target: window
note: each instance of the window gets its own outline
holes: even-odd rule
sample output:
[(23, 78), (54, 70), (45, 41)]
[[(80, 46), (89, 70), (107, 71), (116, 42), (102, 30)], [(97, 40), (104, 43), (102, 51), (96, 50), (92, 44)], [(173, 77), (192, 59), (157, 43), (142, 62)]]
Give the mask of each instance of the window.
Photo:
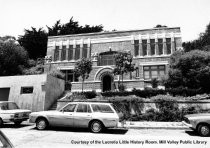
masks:
[(66, 46), (62, 46), (61, 58), (62, 62), (64, 60), (66, 60)]
[(0, 110), (10, 110), (19, 109), (19, 108), (16, 103), (12, 102), (4, 102), (0, 103)]
[(146, 56), (147, 54), (147, 40), (142, 40), (142, 44), (143, 52), (143, 56)]
[(165, 66), (163, 65), (159, 66), (144, 66), (143, 70), (144, 68), (144, 79), (146, 79), (159, 78), (165, 75)]
[(87, 44), (84, 44), (83, 47), (83, 51), (82, 56), (83, 58), (87, 58)]
[(54, 53), (54, 61), (58, 61), (59, 59), (59, 46), (56, 46)]
[(114, 113), (114, 112), (109, 105), (99, 104), (92, 104), (91, 106), (94, 112), (108, 113)]
[(79, 104), (76, 112), (83, 112), (88, 113), (86, 112), (90, 113), (91, 112), (90, 107), (88, 104)]
[(21, 94), (28, 94), (33, 93), (33, 87), (21, 87)]
[(139, 40), (134, 40), (134, 55), (135, 57), (139, 55)]
[(73, 45), (69, 45), (68, 58), (68, 60), (73, 60)]
[(114, 60), (114, 55), (112, 54), (108, 54), (110, 55), (101, 55), (100, 59), (101, 57), (100, 64), (101, 66), (108, 65), (114, 65), (115, 61)]
[(80, 45), (76, 45), (75, 54), (75, 60), (78, 60), (80, 57)]
[(167, 54), (171, 54), (171, 38), (166, 38), (166, 42)]
[(159, 55), (162, 55), (163, 53), (163, 39), (158, 39), (158, 43)]
[(73, 70), (62, 70), (62, 71), (65, 75), (65, 81), (68, 82), (66, 81), (74, 82), (78, 82), (79, 78), (78, 80), (79, 77), (75, 74)]
[(76, 106), (76, 104), (71, 104), (67, 105), (66, 107), (64, 107), (63, 111), (66, 112), (74, 112), (74, 110)]
[(150, 43), (151, 51), (151, 55), (155, 55), (155, 39), (150, 39)]
[(136, 77), (139, 77), (139, 68), (136, 68)]

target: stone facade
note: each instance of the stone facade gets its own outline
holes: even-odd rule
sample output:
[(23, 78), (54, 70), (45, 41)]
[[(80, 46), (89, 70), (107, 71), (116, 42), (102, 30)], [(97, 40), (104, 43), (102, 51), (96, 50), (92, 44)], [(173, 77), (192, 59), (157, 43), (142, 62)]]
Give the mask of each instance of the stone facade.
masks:
[(81, 80), (76, 77), (73, 73), (74, 66), (76, 61), (82, 58), (90, 58), (93, 63), (93, 69), (90, 74), (89, 78), (85, 80), (84, 86), (84, 90), (89, 90), (104, 91), (113, 90), (117, 89), (118, 85), (119, 76), (115, 76), (111, 73), (114, 68), (114, 55), (118, 52), (126, 52), (130, 54), (133, 58), (133, 62), (137, 68), (134, 72), (130, 73), (124, 75), (124, 83), (127, 89), (130, 90), (134, 88), (138, 89), (142, 89), (146, 86), (148, 86), (148, 82), (150, 82), (152, 78), (159, 78), (159, 79), (167, 73), (168, 69), (169, 60), (170, 56), (174, 51), (182, 49), (181, 31), (179, 27), (170, 28), (166, 27), (158, 28), (139, 30), (118, 31), (110, 32), (105, 32), (81, 34), (72, 35), (56, 36), (52, 36), (48, 38), (47, 58), (51, 57), (52, 61), (46, 63), (45, 71), (47, 72), (53, 69), (58, 69), (62, 71), (66, 74), (66, 81), (72, 81), (72, 91), (81, 91)]

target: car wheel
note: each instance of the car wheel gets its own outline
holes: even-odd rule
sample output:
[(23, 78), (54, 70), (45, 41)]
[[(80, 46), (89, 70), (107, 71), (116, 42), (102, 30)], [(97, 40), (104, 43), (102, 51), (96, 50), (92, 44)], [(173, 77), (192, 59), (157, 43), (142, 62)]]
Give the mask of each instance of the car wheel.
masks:
[(37, 120), (36, 123), (36, 128), (39, 130), (43, 130), (47, 128), (48, 124), (47, 120), (43, 118), (41, 118)]
[(18, 121), (14, 122), (15, 125), (19, 126), (22, 122), (23, 121)]
[(94, 133), (98, 133), (102, 131), (103, 129), (103, 125), (100, 121), (94, 120), (96, 121), (91, 122), (90, 127), (90, 131)]
[(210, 129), (209, 125), (203, 124), (202, 124), (198, 126), (198, 132), (200, 135), (201, 136), (205, 137), (210, 135)]

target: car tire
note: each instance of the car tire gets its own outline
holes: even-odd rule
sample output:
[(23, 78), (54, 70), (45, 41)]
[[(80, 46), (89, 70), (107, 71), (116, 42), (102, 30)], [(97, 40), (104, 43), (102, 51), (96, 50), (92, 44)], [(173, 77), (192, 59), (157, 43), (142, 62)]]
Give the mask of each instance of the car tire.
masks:
[(39, 130), (43, 130), (47, 128), (48, 124), (47, 120), (43, 118), (41, 118), (37, 120), (36, 123), (36, 128)]
[(15, 125), (18, 126), (23, 122), (21, 121), (18, 121), (14, 122)]
[(200, 124), (198, 127), (198, 132), (200, 136), (205, 137), (210, 135), (210, 126), (206, 124)]
[(91, 132), (96, 133), (100, 133), (104, 128), (103, 124), (99, 121), (97, 120), (95, 120), (91, 122), (89, 128)]

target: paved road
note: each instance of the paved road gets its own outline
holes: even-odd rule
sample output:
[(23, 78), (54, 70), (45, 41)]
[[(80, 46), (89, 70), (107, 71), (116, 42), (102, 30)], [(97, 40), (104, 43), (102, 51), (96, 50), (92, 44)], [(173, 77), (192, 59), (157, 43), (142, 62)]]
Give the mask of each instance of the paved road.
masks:
[(108, 130), (104, 133), (97, 134), (89, 133), (89, 131), (85, 129), (60, 128), (51, 128), (47, 130), (43, 131), (39, 131), (35, 129), (35, 126), (27, 123), (25, 123), (17, 128), (13, 124), (9, 124), (3, 125), (5, 126), (0, 129), (4, 132), (14, 145), (15, 147), (20, 148), (51, 148), (60, 147), (58, 148), (67, 147), (112, 147), (154, 147), (158, 146), (165, 147), (191, 147), (189, 148), (196, 147), (200, 147), (205, 148), (210, 146), (210, 137), (204, 138), (199, 136), (191, 130), (178, 130), (156, 129), (131, 129), (127, 130), (123, 129), (112, 129)]

